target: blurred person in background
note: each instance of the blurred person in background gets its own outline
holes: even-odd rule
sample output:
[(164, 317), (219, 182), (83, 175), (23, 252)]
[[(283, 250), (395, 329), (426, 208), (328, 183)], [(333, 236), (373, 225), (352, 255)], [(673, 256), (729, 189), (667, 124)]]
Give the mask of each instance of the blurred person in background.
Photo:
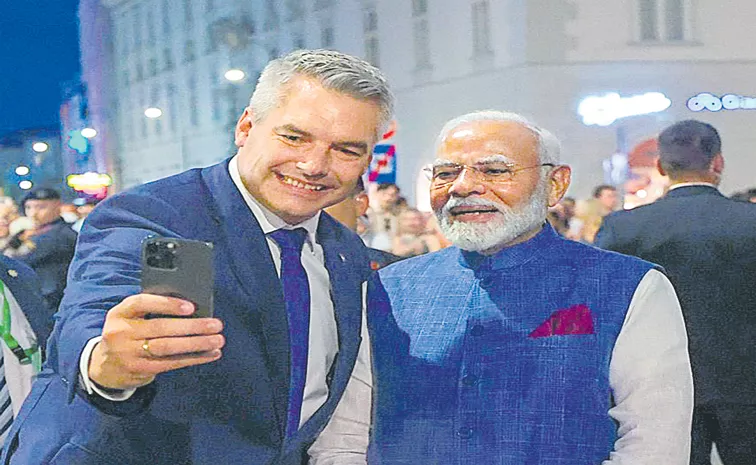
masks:
[[(684, 321), (672, 285), (654, 264), (565, 240), (545, 223), (548, 207), (556, 204), (570, 185), (570, 167), (559, 164), (559, 142), (551, 133), (512, 113), (485, 111), (464, 115), (447, 123), (439, 135), (430, 189), (431, 204), (443, 230), (455, 245), (438, 252), (403, 260), (374, 274), (369, 281), (368, 318), (373, 351), (373, 421), (367, 459), (370, 464), (433, 464), (688, 465), (693, 392)], [(364, 409), (362, 423), (370, 423), (371, 409)]]
[[(358, 228), (368, 209), (369, 200), (365, 189), (363, 180), (360, 178), (352, 195), (346, 198), (340, 202), (324, 209), (324, 211), (353, 231), (358, 232)], [(401, 257), (379, 249), (372, 248), (368, 248), (368, 253), (371, 269), (376, 270), (401, 259)]]
[(60, 216), (66, 223), (70, 224), (74, 224), (79, 218), (76, 205), (71, 203), (61, 203), (60, 210)]
[(66, 283), (68, 267), (73, 257), (77, 235), (61, 216), (61, 200), (59, 191), (49, 188), (38, 188), (29, 192), (22, 202), (22, 206), (27, 218), (33, 222), (33, 229), (27, 229), (15, 234), (13, 244), (15, 250), (13, 256), (31, 267), (39, 277), (42, 288), (42, 294), (48, 304), (52, 309), (56, 309), (60, 303)]
[(10, 232), (10, 224), (19, 216), (17, 207), (11, 198), (7, 197), (0, 197), (0, 252), (4, 252), (13, 235)]
[(753, 465), (756, 461), (756, 284), (756, 208), (750, 204), (726, 198), (718, 189), (725, 166), (720, 135), (711, 124), (687, 119), (672, 125), (662, 131), (658, 138), (659, 154), (657, 168), (662, 175), (669, 176), (670, 186), (665, 196), (651, 204), (612, 214), (606, 218), (597, 238), (596, 246), (651, 261), (664, 267), (679, 296), (687, 327), (695, 390), (695, 405), (693, 419), (691, 465), (708, 465), (714, 442), (724, 465)]
[(412, 208), (407, 208), (398, 213), (397, 224), (397, 232), (393, 239), (392, 253), (401, 257), (410, 257), (436, 251), (442, 249), (441, 244), (436, 236), (429, 233), (428, 226), (428, 216), (416, 209)]
[(83, 224), (88, 215), (90, 214), (99, 201), (98, 199), (81, 199), (84, 201), (79, 205), (77, 205), (76, 212), (79, 218), (72, 224), (71, 228), (78, 233), (80, 231)]
[(398, 185), (391, 183), (386, 183), (382, 184), (378, 184), (374, 192), (374, 201), (371, 201), (371, 207), (367, 213), (370, 224), (371, 241), (369, 245), (374, 248), (386, 251), (391, 251), (393, 244), (393, 238), (396, 234), (398, 218), (397, 220), (398, 211), (397, 204), (400, 197), (400, 191)]
[(574, 216), (570, 222), (570, 226), (566, 234), (567, 238), (587, 244), (592, 244), (604, 218), (603, 214), (606, 210), (605, 206), (600, 203), (598, 199), (592, 198), (590, 199), (577, 201), (575, 207)]
[(603, 217), (618, 209), (620, 206), (620, 201), (619, 194), (616, 187), (609, 185), (598, 185), (593, 192), (593, 198), (595, 199), (598, 206), (598, 213)]

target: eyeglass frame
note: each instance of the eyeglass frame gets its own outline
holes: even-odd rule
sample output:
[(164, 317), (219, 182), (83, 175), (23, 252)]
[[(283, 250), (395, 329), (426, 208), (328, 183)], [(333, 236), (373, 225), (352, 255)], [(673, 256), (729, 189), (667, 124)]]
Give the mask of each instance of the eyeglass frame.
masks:
[[(428, 165), (423, 168), (431, 183), (431, 187), (445, 187), (452, 184), (457, 181), (464, 171), (469, 168), (487, 182), (492, 183), (497, 183), (510, 182), (514, 177), (516, 173), (521, 171), (548, 166), (553, 168), (560, 165), (552, 163), (543, 163), (531, 166), (523, 167), (514, 169), (514, 164), (506, 164), (508, 167), (508, 179), (500, 179), (502, 180), (491, 179), (489, 175), (480, 170), (486, 165), (490, 165), (491, 163), (480, 165), (479, 166), (453, 163), (450, 162), (439, 165)], [(439, 181), (434, 173), (435, 169), (440, 167), (453, 168), (458, 168), (459, 170), (456, 176), (450, 180), (445, 180), (439, 183)]]

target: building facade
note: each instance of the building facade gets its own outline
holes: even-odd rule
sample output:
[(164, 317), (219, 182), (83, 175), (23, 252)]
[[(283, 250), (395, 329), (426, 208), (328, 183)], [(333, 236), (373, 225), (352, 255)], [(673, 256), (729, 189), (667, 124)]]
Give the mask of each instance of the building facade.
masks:
[(0, 139), (0, 181), (2, 185), (2, 191), (0, 195), (10, 197), (19, 203), (31, 188), (46, 187), (53, 188), (59, 191), (65, 199), (71, 198), (72, 192), (66, 187), (63, 172), (61, 139), (59, 130), (55, 127), (43, 127), (18, 130), (4, 135)]
[[(99, 0), (106, 9), (112, 34), (112, 78), (107, 86), (116, 97), (108, 124), (116, 138), (121, 182), (126, 187), (226, 158), (231, 152), (231, 128), (246, 103), (260, 69), (268, 59), (297, 48), (331, 48), (365, 57), (385, 70), (397, 94), (397, 180), (411, 201), (427, 207), (422, 167), (433, 160), (434, 138), (445, 121), (466, 111), (491, 108), (520, 112), (553, 131), (563, 142), (563, 160), (574, 168), (571, 195), (582, 197), (619, 170), (607, 161), (656, 135), (660, 129), (679, 119), (696, 118), (714, 124), (722, 134), (727, 165), (722, 188), (727, 193), (754, 185), (752, 150), (756, 136), (750, 128), (756, 116), (747, 98), (716, 107), (723, 95), (756, 96), (756, 51), (749, 45), (756, 37), (756, 6), (741, 0), (724, 0), (716, 3), (697, 0), (552, 0), (141, 0)], [(243, 69), (247, 78), (235, 83), (224, 79), (224, 72), (233, 68)], [(582, 101), (591, 96), (591, 112), (587, 116), (577, 113)], [(162, 116), (154, 120), (144, 117), (145, 108), (161, 108)], [(658, 97), (655, 101), (631, 98), (651, 93)], [(659, 111), (658, 93), (667, 106)], [(622, 117), (655, 109), (654, 113)], [(82, 52), (91, 44), (82, 40)]]

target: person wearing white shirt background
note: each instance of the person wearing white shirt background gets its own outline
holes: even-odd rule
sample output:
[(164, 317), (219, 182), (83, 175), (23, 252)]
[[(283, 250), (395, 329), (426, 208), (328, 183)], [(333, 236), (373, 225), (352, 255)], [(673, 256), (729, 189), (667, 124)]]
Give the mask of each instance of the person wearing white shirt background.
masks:
[[(273, 61), (263, 70), (248, 107), (239, 118), (235, 131), (236, 156), (215, 166), (190, 171), (110, 197), (97, 206), (82, 227), (66, 293), (50, 345), (50, 362), (35, 384), (0, 459), (12, 464), (49, 463), (103, 464), (249, 463), (256, 464), (352, 463), (349, 438), (342, 439), (337, 405), (358, 385), (369, 383), (367, 336), (363, 316), (363, 284), (370, 270), (365, 248), (358, 236), (320, 211), (350, 195), (371, 161), (372, 148), (387, 128), (393, 112), (393, 96), (381, 72), (364, 61), (338, 52), (300, 50)], [(192, 314), (193, 307), (178, 299), (139, 293), (140, 245), (145, 238), (154, 234), (214, 243), (215, 318), (173, 318)], [(147, 314), (161, 314), (167, 318), (145, 319)], [(305, 241), (294, 247), (297, 236)]]

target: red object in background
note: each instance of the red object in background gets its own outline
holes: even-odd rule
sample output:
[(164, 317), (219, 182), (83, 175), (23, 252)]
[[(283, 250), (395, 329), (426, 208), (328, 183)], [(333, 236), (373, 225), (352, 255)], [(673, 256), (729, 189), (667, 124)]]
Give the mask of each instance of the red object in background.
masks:
[(641, 167), (655, 167), (659, 155), (658, 152), (658, 143), (657, 138), (653, 137), (643, 141), (635, 145), (628, 155), (628, 164), (630, 168)]

